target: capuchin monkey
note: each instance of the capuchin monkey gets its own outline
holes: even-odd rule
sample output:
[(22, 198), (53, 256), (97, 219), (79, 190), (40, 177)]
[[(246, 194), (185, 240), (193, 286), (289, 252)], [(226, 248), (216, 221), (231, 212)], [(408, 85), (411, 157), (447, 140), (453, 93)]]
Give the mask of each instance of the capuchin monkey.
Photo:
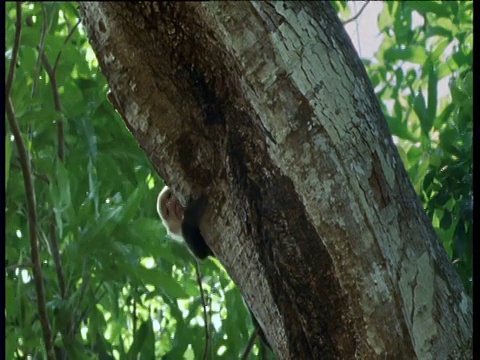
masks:
[(167, 230), (168, 235), (174, 240), (185, 245), (195, 258), (202, 260), (209, 256), (215, 256), (210, 248), (206, 243), (199, 229), (199, 221), (203, 211), (206, 202), (204, 197), (189, 202), (185, 209), (181, 204), (170, 188), (166, 185), (160, 193), (157, 200), (157, 211), (161, 219), (163, 224)]
[[(203, 196), (198, 199), (188, 202), (185, 209), (170, 188), (166, 185), (161, 191), (157, 199), (157, 211), (165, 227), (170, 238), (185, 245), (196, 259), (203, 260), (209, 256), (215, 257), (212, 251), (205, 241), (199, 229), (199, 222), (207, 199)], [(271, 348), (265, 337), (263, 332), (247, 305), (254, 324), (263, 343)]]

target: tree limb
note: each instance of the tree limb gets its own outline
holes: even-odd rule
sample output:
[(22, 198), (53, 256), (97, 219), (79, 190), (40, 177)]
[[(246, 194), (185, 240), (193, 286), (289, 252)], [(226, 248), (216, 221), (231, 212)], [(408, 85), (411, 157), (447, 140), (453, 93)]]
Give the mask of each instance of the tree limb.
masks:
[(357, 13), (356, 15), (355, 15), (351, 18), (343, 22), (343, 25), (345, 25), (351, 22), (356, 20), (362, 13), (368, 4), (369, 2), (369, 0), (367, 0), (365, 4), (362, 7)]

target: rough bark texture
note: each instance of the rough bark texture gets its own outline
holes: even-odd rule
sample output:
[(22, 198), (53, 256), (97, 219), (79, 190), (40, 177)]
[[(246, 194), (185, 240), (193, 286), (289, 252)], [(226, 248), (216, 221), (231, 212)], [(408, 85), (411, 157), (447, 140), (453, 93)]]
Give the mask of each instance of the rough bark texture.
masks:
[(88, 35), (112, 90), (112, 98), (124, 120), (161, 175), (182, 199), (205, 192), (210, 200), (200, 227), (211, 247), (240, 288), (279, 359), (424, 359), (469, 358), (472, 327), (471, 304), (412, 188), (392, 140), (367, 75), (329, 2), (88, 3), (80, 2)]

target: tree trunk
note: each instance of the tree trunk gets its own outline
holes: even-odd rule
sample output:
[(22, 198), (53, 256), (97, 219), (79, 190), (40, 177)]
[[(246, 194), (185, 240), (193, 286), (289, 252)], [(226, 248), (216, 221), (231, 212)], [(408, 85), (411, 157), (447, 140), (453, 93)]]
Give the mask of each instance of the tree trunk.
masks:
[(91, 43), (111, 88), (111, 100), (165, 182), (171, 185), (181, 200), (204, 193), (210, 199), (201, 222), (202, 233), (243, 294), (279, 359), (455, 359), (471, 357), (472, 321), (471, 303), (412, 187), (392, 139), (365, 71), (330, 2), (245, 2), (79, 3)]

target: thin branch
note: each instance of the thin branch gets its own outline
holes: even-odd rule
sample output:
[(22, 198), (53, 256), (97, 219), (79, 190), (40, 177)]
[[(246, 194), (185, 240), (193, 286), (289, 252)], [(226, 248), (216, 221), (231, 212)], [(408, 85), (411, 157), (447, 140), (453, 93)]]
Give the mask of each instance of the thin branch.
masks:
[(133, 323), (132, 338), (135, 338), (135, 334), (137, 326), (136, 327), (137, 321), (137, 313), (136, 315), (137, 309), (136, 292), (136, 288), (134, 292), (133, 305)]
[[(80, 309), (82, 304), (83, 298), (87, 289), (88, 284), (90, 280), (90, 277), (87, 278), (86, 269), (86, 259), (83, 263), (82, 276), (82, 284), (80, 289), (80, 293), (78, 301), (76, 308)], [(75, 319), (71, 319), (69, 328), (64, 336), (69, 337), (76, 333), (76, 331), (80, 325), (83, 317), (86, 313), (88, 309), (88, 304), (84, 311), (80, 316), (76, 322)], [(101, 282), (94, 292), (94, 296), (95, 296), (100, 287)]]
[(261, 341), (259, 345), (260, 350), (259, 353), (261, 356), (261, 360), (267, 360), (268, 356), (267, 351), (265, 349), (267, 348), (263, 341)]
[[(72, 326), (70, 330), (71, 335), (72, 334), (76, 334), (81, 323), (84, 319), (86, 316), (89, 307), (88, 303), (85, 307), (85, 308), (81, 314), (78, 318), (77, 321), (72, 321)], [(97, 298), (97, 295), (103, 284), (103, 282), (100, 282), (97, 286), (93, 293), (94, 294), (93, 296), (95, 300), (93, 303), (96, 304), (100, 302), (101, 300), (107, 293), (105, 290), (102, 295)]]
[[(52, 219), (50, 229), (50, 235), (52, 251), (57, 275), (61, 295), (62, 299), (65, 299), (66, 293), (65, 279), (63, 273), (58, 241), (56, 234), (55, 222)], [(62, 108), (57, 85), (56, 74), (56, 70), (62, 51), (59, 51), (53, 68), (51, 67), (45, 54), (42, 46), (39, 50), (41, 59), (50, 80), (54, 101), (54, 105), (57, 112), (62, 113)], [(64, 130), (63, 121), (61, 118), (57, 120), (57, 127), (58, 157), (63, 163), (64, 159)], [(79, 20), (67, 37), (63, 43), (66, 44), (81, 20)], [(46, 24), (46, 16), (44, 12), (45, 19), (44, 24)]]
[(14, 112), (10, 97), (6, 100), (6, 111), (12, 132), (14, 135), (17, 148), (19, 153), (23, 176), (27, 200), (28, 220), (30, 239), (32, 268), (37, 296), (37, 305), (45, 343), (48, 359), (55, 359), (51, 338), (51, 330), (46, 309), (46, 304), (42, 273), (39, 256), (36, 207), (36, 202), (32, 178), (27, 150), (22, 137)]
[(42, 54), (42, 61), (45, 69), (50, 79), (51, 86), (54, 99), (55, 110), (59, 112), (63, 109), (61, 109), (61, 104), (59, 95), (57, 87), (56, 76), (54, 69), (51, 67), (45, 54)]
[(370, 0), (367, 0), (360, 10), (358, 11), (356, 15), (355, 15), (351, 18), (343, 22), (343, 24), (344, 26), (349, 23), (356, 20), (361, 14), (364, 10), (368, 4)]
[(86, 265), (86, 260), (84, 260), (82, 272), (82, 284), (80, 290), (80, 295), (78, 301), (78, 305), (76, 306), (80, 307), (81, 303), (83, 300), (83, 298), (87, 289), (88, 283), (89, 285), (90, 278), (91, 277), (87, 276), (86, 269), (87, 263)]
[(40, 69), (40, 64), (44, 53), (44, 49), (46, 34), (48, 30), (47, 17), (47, 11), (45, 5), (42, 5), (43, 20), (44, 18), (41, 36), (40, 43), (37, 47), (37, 49), (39, 53), (36, 64), (35, 65), (33, 77), (32, 94), (32, 98), (36, 94), (39, 75)]
[[(64, 45), (68, 43), (69, 40), (78, 26), (80, 24), (81, 20), (78, 20), (77, 22), (71, 30), (64, 41)], [(54, 65), (53, 70), (55, 72), (61, 56), (63, 50), (60, 50), (57, 55)]]
[[(360, 36), (359, 21), (355, 21), (355, 32), (356, 30), (357, 43), (359, 56), (361, 56), (362, 52), (361, 45)], [(355, 3), (355, 5), (355, 11), (357, 8)], [(360, 11), (359, 13), (361, 13)]]
[(19, 268), (30, 268), (32, 267), (32, 263), (30, 261), (26, 261), (28, 262), (15, 264), (6, 265), (5, 268), (6, 271), (15, 270)]
[(259, 330), (258, 328), (255, 328), (253, 333), (252, 334), (242, 355), (241, 360), (245, 360), (249, 358), (248, 357), (253, 347), (258, 336)]
[(195, 266), (197, 282), (198, 282), (200, 290), (201, 300), (203, 308), (205, 327), (205, 347), (203, 359), (206, 360), (208, 356), (209, 344), (210, 340), (209, 329), (208, 312), (206, 302), (205, 295), (202, 283), (202, 278), (200, 268), (198, 261), (195, 261)]
[[(36, 178), (46, 183), (46, 184), (50, 184), (50, 181), (47, 175), (43, 174), (33, 171), (32, 173), (35, 177)], [(21, 169), (21, 167), (19, 164), (15, 163), (11, 163), (11, 167), (18, 169)]]
[(5, 92), (6, 100), (10, 95), (12, 86), (15, 73), (18, 54), (19, 45), (20, 41), (22, 24), (21, 23), (22, 20), (21, 15), (21, 3), (17, 1), (17, 13), (16, 26), (16, 30), (14, 38), (14, 42), (12, 51), (12, 55), (9, 72), (7, 78), (5, 88)]
[(12, 52), (12, 61), (8, 79), (5, 97), (6, 101), (6, 112), (19, 154), (19, 159), (21, 164), (26, 194), (31, 253), (31, 257), (33, 274), (36, 291), (37, 305), (48, 360), (55, 360), (55, 355), (53, 346), (51, 329), (47, 313), (44, 287), (39, 255), (36, 206), (36, 202), (32, 176), (30, 166), (29, 156), (18, 124), (16, 118), (12, 102), (11, 103), (10, 92), (14, 77), (14, 70), (12, 70), (16, 65), (16, 59), (18, 54), (21, 31), (22, 11), (20, 2), (17, 2), (16, 7), (17, 12), (15, 40), (14, 46)]
[(33, 175), (38, 179), (46, 183), (46, 184), (50, 184), (50, 181), (47, 175), (38, 173), (39, 172), (34, 172)]
[[(45, 69), (49, 77), (51, 85), (54, 100), (55, 110), (61, 114), (62, 110), (57, 84), (55, 69), (51, 67), (45, 54), (42, 54), (42, 61)], [(59, 159), (63, 162), (64, 160), (64, 132), (63, 121), (61, 118), (57, 120), (58, 129), (57, 130), (58, 154)]]

